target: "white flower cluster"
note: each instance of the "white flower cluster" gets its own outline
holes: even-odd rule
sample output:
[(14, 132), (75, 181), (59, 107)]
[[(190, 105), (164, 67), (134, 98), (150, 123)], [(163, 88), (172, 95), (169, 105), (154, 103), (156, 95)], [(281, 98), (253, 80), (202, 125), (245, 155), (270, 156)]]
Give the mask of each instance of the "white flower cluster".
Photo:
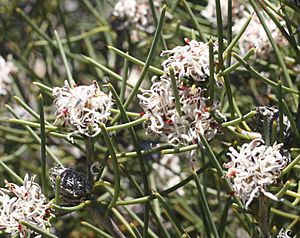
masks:
[(11, 237), (18, 233), (20, 237), (30, 237), (30, 234), (35, 234), (34, 238), (35, 237), (41, 237), (41, 235), (38, 235), (24, 226), (19, 223), (20, 220), (24, 220), (42, 229), (45, 229), (50, 226), (48, 219), (50, 215), (50, 205), (47, 201), (46, 197), (42, 194), (40, 186), (34, 182), (35, 175), (31, 179), (26, 173), (23, 185), (21, 186), (5, 181), (7, 189), (0, 188), (0, 229), (7, 233), (11, 233)]
[[(242, 36), (239, 41), (239, 47), (242, 54), (244, 54), (248, 51), (253, 47), (256, 47), (256, 57), (263, 59), (269, 58), (269, 55), (273, 50), (265, 30), (256, 14), (254, 14), (252, 19), (250, 23)], [(264, 16), (264, 21), (265, 19), (266, 24), (271, 32), (274, 39), (279, 46), (285, 46), (289, 43), (282, 34), (272, 19), (267, 16)], [(245, 11), (244, 17), (237, 21), (233, 28), (233, 32), (236, 34), (238, 33), (244, 24), (249, 15)]]
[(205, 137), (209, 140), (213, 138), (217, 131), (217, 124), (208, 111), (206, 104), (207, 99), (202, 96), (203, 91), (200, 87), (196, 88), (184, 86), (180, 86), (178, 89), (180, 98), (180, 104), (183, 115), (180, 116), (176, 110), (174, 94), (172, 88), (170, 79), (165, 76), (160, 78), (157, 82), (157, 78), (153, 78), (153, 84), (149, 90), (145, 90), (142, 95), (138, 95), (141, 107), (143, 108), (145, 113), (144, 116), (149, 119), (145, 124), (148, 133), (154, 133), (159, 135), (173, 145), (181, 144), (185, 145), (199, 142), (198, 138), (199, 133), (203, 133)]
[[(200, 87), (192, 84), (193, 82), (204, 81), (209, 77), (209, 69), (208, 55), (209, 50), (208, 45), (201, 42), (191, 41), (187, 41), (188, 45), (183, 47), (179, 46), (169, 51), (164, 51), (161, 55), (168, 55), (172, 54), (168, 59), (163, 62), (163, 66), (166, 73), (159, 78), (155, 77), (152, 80), (153, 84), (149, 90), (145, 90), (138, 98), (141, 106), (145, 112), (144, 117), (149, 119), (144, 123), (148, 133), (153, 133), (159, 135), (170, 143), (176, 145), (180, 144), (185, 145), (200, 142), (199, 135), (201, 133), (210, 141), (217, 132), (217, 122), (211, 117), (207, 103), (208, 98), (204, 96), (205, 90)], [(174, 93), (169, 75), (169, 66), (173, 67), (177, 83), (177, 87), (179, 95), (179, 102), (182, 115), (180, 115), (176, 108)], [(188, 82), (194, 86), (185, 83), (186, 79), (193, 80)]]
[[(177, 156), (173, 154), (165, 154), (159, 161), (159, 162), (153, 164), (152, 167), (155, 171), (157, 174), (157, 176), (155, 176), (156, 180), (157, 187), (161, 189), (167, 189), (175, 185), (181, 181), (181, 176), (183, 176), (182, 170), (180, 164), (180, 158)], [(184, 191), (183, 188), (179, 188), (181, 189), (176, 190), (179, 195), (184, 195)]]
[(277, 238), (293, 238), (289, 235), (290, 231), (284, 231), (283, 227), (279, 232), (277, 236)]
[[(114, 16), (123, 21), (124, 28), (125, 27), (130, 27), (135, 30), (139, 30), (144, 31), (148, 33), (150, 33), (154, 32), (155, 28), (153, 19), (152, 14), (148, 0), (119, 0), (114, 7), (112, 14)], [(161, 0), (153, 0), (154, 4), (157, 8), (160, 6)]]
[[(239, 41), (239, 47), (242, 54), (244, 54), (250, 50), (251, 48), (256, 47), (256, 57), (262, 59), (266, 59), (272, 51), (272, 47), (269, 40), (267, 35), (257, 15), (254, 13), (251, 21), (244, 33), (241, 37)], [(241, 0), (232, 0), (232, 9), (233, 33), (235, 34), (239, 33), (240, 30), (250, 15), (254, 10), (251, 5), (245, 1)], [(268, 15), (263, 15), (266, 24), (271, 32), (274, 39), (279, 46), (285, 46), (289, 43), (282, 34), (272, 19)], [(202, 11), (202, 15), (208, 19), (215, 25), (217, 21), (216, 16), (216, 9), (215, 0), (209, 0), (206, 8)], [(227, 25), (228, 15), (228, 1), (220, 1), (222, 12), (222, 19), (225, 26)]]
[(100, 123), (104, 123), (107, 121), (110, 114), (110, 109), (113, 104), (111, 94), (105, 94), (104, 92), (100, 91), (99, 86), (95, 80), (92, 85), (86, 86), (74, 86), (74, 88), (70, 88), (67, 84), (62, 88), (56, 87), (53, 90), (53, 95), (55, 98), (54, 102), (57, 108), (56, 114), (58, 119), (63, 118), (64, 120), (64, 124), (73, 126), (76, 130), (78, 132), (86, 136), (91, 137), (95, 136), (101, 131), (100, 127)]
[[(175, 75), (180, 79), (184, 78), (188, 79), (192, 79), (195, 81), (206, 81), (209, 76), (209, 47), (207, 43), (200, 42), (193, 40), (189, 41), (188, 39), (185, 39), (187, 45), (183, 46), (178, 46), (170, 50), (162, 51), (161, 56), (169, 56), (169, 58), (162, 62), (163, 70), (169, 75), (169, 67), (173, 67)], [(217, 45), (215, 42), (213, 46), (214, 50), (214, 54), (217, 49)]]
[(233, 188), (244, 204), (247, 209), (248, 207), (255, 197), (262, 195), (266, 196), (274, 200), (277, 200), (276, 196), (267, 191), (268, 186), (275, 183), (282, 170), (286, 167), (290, 160), (290, 156), (287, 151), (282, 148), (283, 144), (275, 144), (272, 146), (268, 146), (264, 145), (264, 141), (261, 139), (254, 139), (252, 142), (243, 144), (239, 152), (232, 147), (229, 148), (229, 154), (231, 161), (223, 166), (228, 169), (226, 177), (233, 177)]
[(10, 74), (16, 71), (16, 68), (12, 61), (9, 59), (6, 61), (1, 55), (0, 58), (0, 96), (6, 95), (9, 91), (9, 85), (11, 81)]
[[(202, 15), (215, 25), (217, 24), (216, 7), (216, 1), (214, 0), (208, 0), (208, 3), (206, 7), (201, 13)], [(241, 15), (245, 10), (247, 4), (242, 0), (232, 0), (232, 15), (233, 21), (234, 21), (242, 16)], [(228, 23), (228, 1), (224, 0), (226, 1), (220, 1), (220, 5), (222, 12), (222, 22), (225, 27)]]

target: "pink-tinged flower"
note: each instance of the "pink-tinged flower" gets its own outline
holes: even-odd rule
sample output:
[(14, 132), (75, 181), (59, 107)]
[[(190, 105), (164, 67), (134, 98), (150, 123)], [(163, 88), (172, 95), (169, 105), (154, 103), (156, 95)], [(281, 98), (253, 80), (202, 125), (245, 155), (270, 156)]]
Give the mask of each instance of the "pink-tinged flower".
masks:
[(26, 237), (30, 237), (30, 235), (34, 234), (34, 237), (42, 237), (39, 235), (19, 223), (20, 220), (24, 220), (42, 229), (45, 229), (50, 226), (48, 219), (48, 217), (52, 215), (50, 212), (50, 204), (42, 193), (40, 187), (37, 183), (33, 182), (35, 177), (30, 178), (27, 173), (25, 176), (23, 185), (21, 186), (5, 181), (7, 189), (0, 188), (0, 229), (7, 233), (9, 233), (13, 236), (18, 233), (21, 238)]
[(0, 96), (6, 95), (9, 91), (10, 91), (9, 86), (11, 82), (11, 78), (10, 74), (16, 71), (16, 67), (15, 66), (11, 60), (11, 57), (9, 57), (7, 61), (1, 56), (0, 57)]
[(100, 123), (106, 123), (110, 114), (110, 110), (113, 104), (110, 92), (108, 95), (101, 91), (100, 92), (99, 86), (95, 80), (92, 85), (88, 86), (76, 86), (75, 85), (73, 89), (66, 85), (62, 88), (56, 87), (53, 90), (53, 95), (55, 98), (54, 103), (57, 108), (56, 114), (57, 120), (61, 118), (63, 119), (65, 125), (71, 125), (76, 131), (86, 136), (92, 137), (96, 135), (101, 131), (100, 127)]
[[(263, 59), (269, 58), (269, 54), (273, 51), (272, 47), (265, 30), (256, 14), (254, 14), (252, 19), (250, 23), (245, 31), (241, 37), (238, 44), (240, 49), (241, 53), (244, 54), (250, 50), (251, 48), (256, 47), (256, 57)], [(285, 46), (289, 43), (282, 34), (272, 19), (267, 16), (264, 16), (264, 19), (276, 43), (281, 47)], [(249, 16), (249, 14), (245, 14), (244, 17), (237, 21), (233, 27), (233, 33), (237, 34), (240, 30)]]
[(283, 148), (283, 144), (275, 144), (272, 146), (268, 146), (264, 145), (264, 141), (261, 139), (255, 139), (248, 143), (243, 144), (239, 152), (231, 146), (228, 154), (232, 160), (223, 166), (228, 169), (226, 176), (232, 178), (233, 182), (233, 188), (244, 204), (247, 209), (254, 198), (263, 195), (277, 201), (277, 197), (267, 191), (269, 185), (274, 184), (279, 176), (282, 170), (286, 167), (290, 160), (290, 154)]
[[(114, 7), (112, 14), (114, 16), (120, 20), (122, 21), (123, 28), (124, 27), (129, 27), (133, 30), (138, 30), (150, 33), (154, 32), (155, 28), (154, 21), (152, 15), (151, 9), (148, 0), (119, 0)], [(154, 0), (153, 2), (156, 8), (160, 7), (161, 0)]]
[[(282, 228), (279, 232), (277, 236), (277, 238), (292, 238), (290, 235), (291, 231), (286, 231)], [(294, 237), (296, 237), (295, 235)]]
[[(199, 41), (185, 39), (187, 44), (184, 46), (178, 46), (170, 50), (162, 51), (161, 56), (169, 56), (169, 58), (162, 62), (163, 70), (169, 75), (169, 67), (173, 67), (175, 75), (179, 80), (184, 78), (189, 80), (200, 81), (206, 81), (209, 77), (209, 48), (208, 43), (198, 42)], [(218, 44), (214, 43), (213, 48), (215, 53), (217, 49), (217, 45)]]
[(153, 84), (149, 90), (145, 90), (142, 95), (138, 95), (139, 102), (144, 111), (143, 117), (148, 119), (144, 125), (148, 133), (160, 135), (158, 136), (172, 144), (181, 144), (185, 145), (199, 142), (198, 138), (200, 133), (203, 133), (205, 137), (209, 140), (213, 138), (217, 131), (217, 123), (211, 116), (206, 105), (207, 99), (203, 95), (204, 90), (199, 87), (190, 87), (182, 85), (178, 87), (179, 95), (180, 99), (179, 99), (182, 115), (180, 116), (175, 107), (175, 99), (170, 80), (167, 75), (163, 75), (159, 79), (155, 77), (152, 80)]

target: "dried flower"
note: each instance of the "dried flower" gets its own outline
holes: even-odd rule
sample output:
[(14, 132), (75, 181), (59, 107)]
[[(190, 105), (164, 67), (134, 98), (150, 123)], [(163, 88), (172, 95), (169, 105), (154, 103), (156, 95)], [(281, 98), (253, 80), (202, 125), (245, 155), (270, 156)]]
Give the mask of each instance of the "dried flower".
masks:
[[(183, 46), (178, 46), (170, 50), (162, 51), (161, 56), (169, 56), (169, 58), (162, 62), (163, 70), (169, 75), (169, 67), (173, 67), (175, 75), (179, 80), (184, 78), (188, 80), (201, 81), (206, 81), (209, 77), (209, 48), (208, 43), (199, 42), (194, 40), (189, 41), (188, 39), (185, 39), (187, 45)], [(215, 42), (213, 46), (214, 50), (214, 54), (217, 49), (217, 45)]]
[[(269, 58), (269, 55), (273, 50), (267, 35), (264, 28), (261, 23), (257, 15), (254, 14), (252, 19), (250, 23), (244, 33), (241, 37), (239, 41), (239, 47), (242, 54), (244, 54), (250, 50), (251, 48), (256, 47), (256, 57), (263, 59)], [(264, 19), (269, 29), (272, 34), (272, 36), (278, 45), (282, 47), (287, 45), (289, 41), (287, 41), (271, 18), (264, 16)], [(245, 14), (243, 18), (236, 22), (236, 23), (233, 27), (233, 31), (236, 35), (238, 33), (244, 24), (249, 15), (250, 14)]]
[[(273, 122), (276, 121), (278, 126), (277, 129), (277, 133), (279, 133), (279, 109), (275, 106), (261, 106), (256, 108), (256, 113), (257, 131), (261, 133), (262, 134), (264, 134), (264, 118), (267, 118), (268, 122), (270, 135), (271, 135), (272, 127)], [(285, 114), (283, 116), (283, 136), (286, 140), (290, 135), (291, 131), (291, 125), (289, 120)]]
[[(113, 10), (112, 15), (122, 21), (122, 26), (126, 28), (129, 27), (133, 30), (138, 30), (143, 31), (149, 33), (153, 33), (155, 29), (154, 22), (152, 15), (152, 14), (149, 3), (147, 0), (119, 0), (116, 4)], [(157, 6), (157, 9), (160, 5), (161, 0), (154, 0), (153, 2), (156, 8)]]
[(0, 96), (6, 95), (10, 90), (9, 87), (10, 82), (11, 84), (11, 79), (10, 74), (16, 71), (16, 67), (15, 66), (11, 60), (11, 56), (10, 58), (9, 56), (7, 61), (1, 56), (0, 56)]
[(63, 168), (62, 166), (58, 165), (51, 169), (49, 173), (53, 188), (55, 188), (55, 183), (57, 175), (58, 177), (59, 175), (61, 179), (60, 186), (60, 193), (62, 200), (69, 204), (75, 204), (79, 203), (84, 200), (88, 198), (87, 197), (91, 192), (91, 186), (83, 174), (73, 169), (69, 168)]
[(277, 236), (277, 238), (292, 238), (290, 235), (291, 231), (286, 231), (282, 228), (279, 232)]
[(150, 90), (145, 90), (142, 95), (138, 95), (139, 102), (145, 113), (143, 116), (149, 119), (144, 124), (147, 130), (147, 133), (153, 133), (158, 135), (172, 144), (187, 144), (200, 142), (198, 140), (199, 133), (203, 133), (205, 137), (209, 140), (213, 138), (217, 131), (217, 123), (211, 116), (206, 105), (207, 99), (203, 95), (204, 90), (199, 87), (190, 87), (181, 85), (178, 88), (179, 93), (181, 110), (183, 114), (182, 116), (179, 115), (175, 107), (175, 99), (170, 80), (167, 75), (162, 75), (159, 80), (155, 76), (152, 80), (153, 83)]
[(233, 188), (247, 208), (255, 197), (263, 195), (275, 200), (278, 200), (274, 195), (267, 191), (268, 186), (275, 183), (282, 170), (286, 167), (290, 160), (290, 154), (283, 148), (283, 144), (275, 144), (272, 146), (268, 146), (264, 145), (264, 141), (261, 139), (255, 139), (248, 143), (243, 144), (239, 152), (232, 147), (229, 148), (229, 154), (231, 161), (223, 166), (228, 169), (226, 177), (233, 177)]
[(62, 88), (56, 87), (53, 90), (53, 95), (55, 98), (54, 102), (57, 108), (56, 114), (57, 118), (56, 120), (63, 118), (64, 120), (64, 125), (70, 125), (74, 127), (76, 131), (82, 134), (87, 136), (92, 137), (96, 135), (101, 131), (100, 127), (100, 123), (104, 123), (107, 121), (110, 114), (110, 109), (113, 105), (111, 94), (106, 94), (100, 90), (98, 85), (95, 80), (92, 85), (88, 86), (74, 86), (74, 88), (70, 88), (67, 84)]
[(40, 186), (34, 182), (35, 175), (31, 179), (27, 173), (25, 176), (23, 185), (21, 186), (5, 181), (8, 190), (1, 188), (0, 191), (0, 214), (0, 229), (7, 233), (11, 233), (11, 237), (18, 233), (19, 233), (20, 237), (28, 237), (32, 234), (35, 234), (35, 237), (42, 237), (39, 235), (19, 223), (20, 220), (25, 220), (30, 223), (42, 229), (45, 229), (50, 226), (47, 218), (51, 215), (50, 212), (50, 205), (47, 201), (46, 197), (42, 194)]

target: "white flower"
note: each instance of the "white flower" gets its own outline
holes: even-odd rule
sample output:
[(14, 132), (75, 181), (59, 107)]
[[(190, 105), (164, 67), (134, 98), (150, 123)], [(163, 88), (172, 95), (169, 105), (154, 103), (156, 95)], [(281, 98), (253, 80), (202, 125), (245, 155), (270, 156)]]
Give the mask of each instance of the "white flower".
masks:
[(175, 107), (175, 99), (170, 80), (167, 75), (162, 75), (159, 80), (156, 78), (151, 79), (153, 83), (150, 90), (145, 90), (142, 95), (138, 95), (139, 102), (145, 113), (144, 117), (148, 118), (144, 125), (147, 129), (147, 133), (153, 133), (159, 135), (170, 143), (173, 144), (181, 144), (185, 145), (199, 142), (198, 138), (200, 133), (203, 133), (205, 137), (209, 140), (213, 138), (217, 131), (217, 123), (211, 117), (206, 104), (207, 99), (202, 95), (204, 90), (199, 87), (195, 88), (181, 85), (178, 88), (179, 93), (181, 110), (183, 114), (182, 116), (179, 115)]
[(243, 144), (239, 152), (232, 147), (229, 148), (229, 154), (231, 161), (223, 166), (228, 169), (226, 177), (233, 177), (233, 188), (238, 196), (239, 196), (247, 209), (254, 198), (259, 196), (264, 195), (272, 199), (277, 200), (277, 197), (267, 191), (268, 186), (275, 183), (282, 170), (286, 167), (290, 160), (290, 156), (287, 151), (282, 148), (283, 144), (275, 144), (272, 146), (268, 146), (264, 145), (264, 141), (261, 139), (254, 139), (252, 142)]
[(293, 238), (288, 234), (292, 232), (288, 231), (284, 231), (283, 227), (279, 232), (277, 236), (277, 238)]
[[(185, 39), (187, 45), (183, 46), (178, 46), (170, 50), (162, 51), (161, 56), (169, 55), (169, 58), (162, 62), (163, 70), (169, 75), (169, 66), (173, 67), (175, 75), (178, 79), (186, 78), (187, 79), (191, 79), (195, 81), (206, 81), (209, 77), (209, 48), (208, 43), (199, 42), (194, 40), (189, 41), (188, 39)], [(215, 42), (213, 46), (215, 52), (217, 48), (217, 44)]]
[[(181, 181), (181, 176), (183, 176), (183, 173), (181, 172), (180, 159), (177, 155), (171, 154), (165, 154), (156, 164), (155, 162), (152, 166), (156, 175), (155, 177), (156, 179), (156, 185), (161, 189), (167, 189), (175, 185)], [(175, 191), (177, 191), (179, 195), (183, 195), (184, 193), (183, 187), (179, 189)]]
[[(23, 185), (21, 186), (5, 181), (8, 190), (1, 188), (0, 191), (0, 229), (7, 233), (9, 233), (13, 236), (17, 233), (19, 233), (20, 237), (29, 237), (29, 234), (35, 233), (19, 223), (20, 220), (24, 220), (42, 229), (45, 229), (50, 226), (48, 219), (50, 215), (50, 205), (47, 201), (46, 197), (42, 194), (40, 186), (34, 182), (35, 175), (30, 179), (27, 173), (25, 176)], [(37, 235), (34, 237), (41, 237), (41, 235)]]
[[(201, 13), (203, 16), (215, 24), (217, 23), (216, 10), (216, 5), (215, 0), (209, 0), (207, 5), (206, 7)], [(220, 1), (220, 3), (222, 11), (222, 17), (223, 21), (227, 23), (228, 13), (228, 1)]]
[(9, 84), (11, 83), (11, 79), (10, 74), (16, 71), (16, 68), (10, 58), (6, 61), (1, 55), (0, 57), (0, 96), (2, 95), (6, 95), (9, 91)]
[[(217, 24), (216, 7), (216, 5), (215, 0), (208, 0), (208, 3), (206, 7), (201, 13), (202, 15), (215, 25)], [(250, 4), (247, 4), (241, 0), (233, 0), (232, 3), (232, 18), (233, 22), (240, 18), (243, 14), (247, 6), (248, 8)], [(225, 1), (220, 1), (220, 4), (222, 16), (222, 22), (225, 27), (228, 23), (228, 1), (224, 0)]]
[[(241, 37), (239, 41), (239, 47), (242, 54), (244, 54), (250, 50), (251, 48), (256, 47), (256, 55), (258, 58), (265, 59), (269, 57), (269, 55), (273, 50), (265, 30), (256, 14), (254, 14), (252, 19), (250, 23), (245, 31)], [(282, 47), (287, 45), (289, 43), (282, 34), (272, 19), (264, 15), (264, 19), (268, 27), (272, 34), (272, 36), (278, 45)], [(244, 24), (249, 15), (250, 14), (245, 14), (243, 18), (236, 22), (236, 23), (233, 27), (233, 33), (237, 34), (240, 30)]]
[[(152, 33), (155, 30), (152, 14), (148, 0), (119, 0), (116, 4), (113, 10), (112, 15), (123, 21), (123, 25), (126, 27), (131, 27), (135, 30), (139, 30), (144, 31), (148, 33)], [(161, 0), (153, 0), (154, 4), (157, 9), (160, 5)]]
[(113, 102), (112, 101), (111, 94), (108, 95), (101, 91), (96, 81), (94, 81), (92, 85), (88, 86), (76, 86), (73, 88), (71, 88), (67, 85), (61, 88), (57, 87), (53, 88), (53, 95), (55, 98), (54, 102), (57, 108), (56, 114), (58, 119), (63, 118), (66, 124), (68, 124), (72, 126), (80, 133), (87, 136), (92, 137), (96, 135), (101, 131), (100, 127), (100, 123), (105, 123), (108, 119)]

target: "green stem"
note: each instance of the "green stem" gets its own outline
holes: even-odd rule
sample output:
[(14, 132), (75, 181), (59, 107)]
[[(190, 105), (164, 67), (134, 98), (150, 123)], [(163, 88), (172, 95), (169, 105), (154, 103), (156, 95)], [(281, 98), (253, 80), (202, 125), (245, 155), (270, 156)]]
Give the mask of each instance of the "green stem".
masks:
[[(276, 42), (273, 37), (271, 32), (266, 23), (260, 9), (255, 1), (256, 0), (249, 0), (259, 19), (261, 23), (264, 28), (270, 42), (279, 64), (280, 65), (285, 79), (290, 88), (293, 89), (294, 87), (293, 83), (287, 70), (286, 64), (284, 62), (282, 55)], [(294, 104), (297, 105), (297, 99), (296, 95), (293, 94), (292, 96), (293, 98)]]
[(31, 223), (24, 220), (20, 220), (19, 222), (20, 224), (25, 226), (31, 230), (32, 230), (37, 233), (43, 235), (44, 237), (51, 238), (58, 238), (58, 237), (54, 235), (47, 232), (47, 231), (40, 228), (32, 224)]
[[(153, 0), (149, 0), (149, 3), (153, 17), (156, 27), (158, 26), (158, 18), (155, 7)], [(169, 49), (168, 48), (165, 40), (163, 34), (163, 32), (161, 32), (160, 35), (160, 40), (162, 45), (164, 49), (165, 50)]]
[(46, 172), (46, 138), (45, 127), (44, 112), (44, 108), (43, 97), (41, 93), (38, 98), (39, 108), (40, 116), (39, 114), (40, 120), (40, 132), (41, 144), (40, 142), (41, 148), (41, 162), (42, 188), (45, 196), (48, 197), (47, 187)]
[[(92, 185), (93, 183), (93, 176), (91, 172), (91, 168), (94, 161), (94, 142), (93, 138), (89, 137), (87, 137), (85, 138), (86, 152), (86, 156), (87, 174), (87, 179)], [(101, 131), (102, 133), (102, 130)]]
[[(14, 98), (19, 105), (21, 106), (35, 118), (35, 119), (40, 120), (40, 117), (38, 113), (37, 113), (31, 108), (23, 101), (18, 97), (16, 96), (14, 96)], [(45, 124), (50, 125), (52, 125), (49, 122), (45, 121), (44, 120)]]
[(175, 99), (175, 104), (177, 112), (180, 117), (184, 114), (183, 113), (181, 109), (180, 99), (178, 90), (178, 86), (177, 85), (175, 76), (173, 67), (171, 67), (173, 66), (169, 67), (169, 69), (171, 79), (172, 87)]
[(189, 16), (196, 28), (198, 32), (200, 40), (204, 42), (206, 42), (206, 39), (202, 32), (201, 28), (197, 20), (190, 7), (186, 1), (187, 0), (181, 0), (181, 1), (183, 4)]
[(254, 16), (250, 15), (245, 22), (236, 36), (235, 36), (231, 42), (224, 51), (223, 56), (225, 58), (230, 54), (232, 50), (237, 43), (238, 41), (241, 37), (250, 23), (253, 17)]
[(268, 225), (269, 212), (268, 203), (268, 198), (264, 197), (265, 196), (261, 196), (258, 198), (259, 206), (259, 221), (260, 227), (264, 236), (264, 238), (269, 238), (270, 236)]
[[(140, 66), (145, 67), (145, 63), (142, 61), (122, 51), (112, 46), (107, 46), (108, 49), (113, 51), (120, 56), (127, 59), (131, 62), (135, 64)], [(159, 75), (163, 75), (165, 73), (164, 71), (160, 69), (150, 65), (148, 70), (154, 73)]]
[(283, 137), (284, 135), (283, 129), (284, 131), (283, 118), (283, 108), (282, 103), (283, 105), (282, 98), (283, 100), (282, 91), (282, 84), (281, 80), (278, 80), (278, 93), (277, 91), (278, 99), (279, 116), (279, 143), (282, 143), (284, 139)]
[(126, 87), (128, 76), (128, 60), (126, 57), (124, 60), (123, 74), (122, 77), (122, 81), (120, 95), (120, 99), (122, 103), (125, 101), (125, 97)]
[(223, 237), (224, 232), (226, 225), (226, 223), (228, 215), (229, 209), (232, 203), (232, 201), (231, 197), (227, 197), (226, 200), (222, 213), (220, 220), (220, 222), (218, 226), (218, 233), (220, 237)]
[[(23, 123), (24, 126), (36, 141), (40, 144), (41, 144), (41, 140), (39, 136), (32, 130), (32, 128), (27, 125), (26, 125)], [(46, 145), (46, 150), (48, 154), (56, 163), (61, 165), (63, 167), (62, 163), (59, 160), (51, 150)], [(6, 105), (6, 107), (10, 112), (13, 115), (18, 119), (15, 120), (22, 121), (20, 118), (9, 105)], [(34, 123), (38, 125), (37, 127), (40, 127), (40, 124), (38, 123)], [(21, 122), (20, 124), (22, 124)], [(46, 125), (45, 127), (47, 127)]]
[(66, 57), (64, 49), (59, 36), (56, 30), (55, 29), (54, 33), (57, 43), (59, 49), (63, 62), (64, 65), (67, 73), (68, 82), (70, 87), (72, 88), (74, 87), (74, 83), (75, 83), (71, 73), (71, 71)]
[(114, 147), (110, 138), (108, 134), (104, 124), (100, 124), (101, 131), (111, 156), (112, 163), (114, 174), (115, 185), (114, 186), (114, 194), (112, 199), (108, 206), (107, 210), (105, 215), (107, 216), (109, 212), (113, 207), (117, 201), (120, 193), (120, 171), (118, 162), (115, 151)]
[(55, 181), (55, 204), (58, 205), (59, 205), (60, 201), (60, 190), (61, 178), (60, 176), (56, 176)]
[[(143, 155), (142, 155), (139, 143), (137, 136), (133, 127), (129, 127), (128, 129), (131, 137), (133, 141), (133, 143), (139, 159), (139, 164), (141, 169), (143, 182), (144, 186), (144, 195), (148, 195), (150, 194), (150, 190), (149, 185), (147, 174), (146, 167)], [(122, 116), (124, 121), (129, 123), (129, 118), (125, 110), (125, 105), (123, 106), (117, 93), (113, 87), (114, 86), (110, 85), (110, 92), (111, 90), (113, 96), (120, 111), (120, 115)], [(148, 232), (149, 214), (150, 204), (146, 203), (145, 207), (144, 220), (144, 236), (146, 237), (148, 236)]]
[[(223, 29), (222, 14), (220, 2), (220, 0), (215, 0), (216, 12), (217, 21), (218, 39), (218, 61), (219, 69), (223, 69), (224, 65), (223, 64), (223, 44)], [(229, 93), (226, 88), (227, 94)]]
[(213, 233), (215, 238), (219, 238), (219, 235), (211, 214), (207, 201), (207, 200), (201, 186), (200, 181), (197, 174), (194, 171), (193, 173), (194, 181), (195, 181), (197, 188), (200, 199), (200, 203), (201, 201), (203, 203), (204, 215), (205, 213), (204, 219), (206, 219)]
[[(265, 83), (272, 86), (277, 88), (278, 86), (278, 84), (265, 77), (261, 75), (251, 66), (243, 59), (235, 53), (232, 53), (232, 56), (239, 62), (254, 76), (260, 79)], [(283, 91), (291, 93), (296, 94), (298, 95), (299, 93), (298, 91), (288, 87), (284, 86), (282, 86), (282, 89)]]
[(130, 223), (130, 226), (135, 234), (137, 238), (143, 238), (136, 226), (135, 227), (134, 223)]
[[(164, 21), (166, 11), (166, 7), (165, 5), (162, 9), (159, 21), (159, 23), (156, 29), (155, 33), (150, 50), (146, 59), (144, 68), (143, 69), (140, 76), (128, 97), (124, 105), (125, 110), (130, 104), (134, 98), (140, 87), (147, 73), (151, 62), (155, 54), (155, 52), (160, 36), (160, 35)], [(119, 114), (118, 113), (112, 122), (113, 125), (119, 119), (121, 115)]]
[(106, 238), (115, 238), (105, 232), (96, 227), (89, 223), (84, 221), (81, 221), (80, 224), (83, 225), (83, 226), (88, 228), (95, 232), (101, 237)]
[(215, 67), (214, 58), (213, 45), (213, 41), (210, 39), (208, 43), (209, 49), (209, 73), (210, 71), (209, 78), (209, 93), (210, 101), (209, 105), (213, 105), (214, 101), (214, 96), (215, 78)]
[(284, 169), (283, 170), (280, 174), (279, 177), (280, 178), (284, 175), (290, 171), (299, 163), (300, 159), (300, 153), (292, 162), (288, 164), (288, 166)]
[(21, 178), (11, 169), (1, 160), (0, 161), (0, 165), (11, 177), (15, 179), (18, 183), (23, 184), (23, 179)]
[(250, 118), (251, 118), (256, 115), (256, 111), (250, 111), (250, 112), (246, 114), (241, 117), (237, 118), (227, 122), (222, 123), (221, 126), (223, 127), (227, 127), (233, 125), (235, 125), (244, 121)]
[(170, 206), (166, 203), (164, 199), (160, 194), (155, 192), (154, 195), (156, 197), (157, 197), (169, 218), (175, 229), (176, 236), (181, 237), (186, 233), (184, 229), (176, 217), (173, 211)]
[[(218, 74), (217, 77), (221, 77), (222, 76), (227, 75), (236, 70), (241, 64), (240, 62), (236, 62), (236, 63), (225, 69)], [(242, 59), (246, 61), (247, 60), (255, 53), (255, 48), (251, 48), (243, 57)], [(231, 52), (230, 53), (231, 55)]]

